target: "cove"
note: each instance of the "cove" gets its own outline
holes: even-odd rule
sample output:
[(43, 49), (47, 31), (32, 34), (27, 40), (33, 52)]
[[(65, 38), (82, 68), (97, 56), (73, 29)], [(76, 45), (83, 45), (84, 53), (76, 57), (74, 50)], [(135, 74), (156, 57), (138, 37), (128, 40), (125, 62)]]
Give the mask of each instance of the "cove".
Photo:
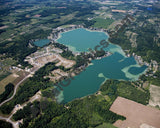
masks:
[(40, 39), (42, 40), (35, 41), (34, 44), (35, 45), (39, 47), (43, 47), (45, 45), (50, 43), (50, 40), (46, 39)]
[[(91, 65), (87, 67), (85, 71), (82, 71), (79, 75), (74, 77), (74, 80), (71, 81), (71, 84), (66, 87), (63, 87), (64, 91), (61, 91), (60, 95), (56, 97), (57, 101), (60, 103), (66, 103), (73, 100), (77, 98), (79, 98), (95, 93), (100, 87), (103, 82), (108, 79), (129, 80), (133, 80), (131, 81), (137, 80), (140, 75), (144, 73), (145, 73), (147, 67), (138, 65), (134, 58), (135, 57), (126, 57), (124, 52), (123, 51), (120, 46), (112, 44), (108, 44), (110, 45), (104, 50), (111, 52), (112, 52), (112, 55), (101, 59), (99, 60), (93, 60)], [(75, 47), (74, 50), (85, 51), (86, 52), (90, 45), (92, 49), (99, 43), (99, 40), (106, 39), (109, 37), (104, 33), (102, 32), (92, 32), (88, 31), (85, 29), (75, 29), (75, 30), (63, 33), (62, 34), (60, 38), (58, 39), (59, 43), (70, 45), (71, 47)], [(87, 38), (93, 38), (91, 37), (86, 35), (87, 33), (92, 34), (94, 33), (97, 40), (94, 40), (91, 44), (87, 44), (90, 43)], [(68, 40), (72, 40), (71, 36), (74, 31), (77, 34), (76, 37), (78, 41), (77, 42), (73, 41), (71, 42)], [(85, 39), (82, 37), (81, 32), (85, 30), (85, 38), (86, 42), (80, 41)], [(79, 49), (78, 46), (82, 46)], [(67, 37), (64, 35), (67, 34)], [(65, 37), (65, 39), (62, 38)], [(69, 39), (66, 38), (68, 37)]]

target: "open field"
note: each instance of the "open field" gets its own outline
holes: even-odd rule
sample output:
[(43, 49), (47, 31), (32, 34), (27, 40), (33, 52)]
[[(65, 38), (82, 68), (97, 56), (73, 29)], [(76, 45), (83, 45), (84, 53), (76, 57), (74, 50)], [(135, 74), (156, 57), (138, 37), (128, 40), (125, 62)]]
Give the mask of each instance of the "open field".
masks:
[(103, 123), (103, 124), (96, 127), (97, 128), (118, 128), (116, 127), (111, 124), (107, 123)]
[(118, 97), (114, 102), (110, 109), (111, 111), (116, 113), (120, 115), (122, 115), (126, 117), (126, 120), (124, 121), (119, 121), (121, 120), (116, 121), (114, 125), (118, 127), (119, 128), (138, 128), (142, 127), (141, 128), (145, 125), (153, 126), (155, 128), (160, 128), (160, 111), (156, 109), (146, 106), (143, 105), (127, 99), (120, 97)]
[(112, 19), (107, 18), (107, 19), (98, 18), (94, 20), (96, 21), (93, 26), (94, 27), (107, 29), (109, 25), (113, 23), (115, 21)]
[(150, 92), (150, 96), (149, 105), (153, 106), (156, 107), (154, 106), (159, 106), (160, 109), (160, 87), (154, 85), (150, 85), (150, 90), (149, 88)]
[(14, 69), (14, 73), (11, 74), (6, 77), (0, 81), (0, 94), (2, 94), (5, 90), (5, 86), (10, 83), (13, 83), (15, 85), (18, 83), (28, 75), (29, 73), (22, 70), (21, 71), (15, 70)]
[(94, 1), (104, 5), (118, 5), (122, 3), (121, 1), (113, 1), (115, 2), (111, 1), (107, 1), (109, 0), (103, 1), (102, 2), (98, 0)]
[(18, 83), (26, 77), (29, 73), (30, 72), (21, 71), (16, 74), (20, 76), (16, 78), (13, 82), (14, 85), (18, 84)]
[(5, 86), (10, 83), (14, 83), (13, 82), (18, 76), (19, 78), (19, 76), (15, 74), (12, 74), (8, 76), (7, 77), (0, 81), (0, 94), (2, 94), (5, 90)]
[(1, 72), (0, 75), (0, 82), (2, 80), (11, 74), (10, 72)]
[(126, 13), (126, 11), (124, 10), (114, 10), (113, 8), (112, 12), (119, 12)]
[(7, 77), (8, 76), (13, 72), (14, 72), (12, 68), (10, 67), (16, 63), (16, 61), (11, 58), (1, 59), (0, 57), (0, 81)]

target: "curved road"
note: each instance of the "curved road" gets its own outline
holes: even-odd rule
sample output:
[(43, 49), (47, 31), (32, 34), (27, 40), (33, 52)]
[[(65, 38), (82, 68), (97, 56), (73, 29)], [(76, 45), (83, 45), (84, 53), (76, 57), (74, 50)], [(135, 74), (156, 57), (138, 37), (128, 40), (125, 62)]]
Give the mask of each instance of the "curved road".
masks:
[(9, 119), (10, 118), (1, 117), (0, 115), (0, 120), (2, 120), (8, 122), (12, 124), (13, 128), (19, 128), (19, 126), (17, 122), (14, 122)]
[(36, 71), (39, 69), (37, 68), (34, 70), (28, 75), (15, 85), (14, 92), (12, 96), (8, 99), (4, 101), (1, 103), (0, 102), (0, 107), (5, 103), (11, 100), (11, 98), (12, 100), (15, 95), (17, 91), (17, 89), (21, 83), (25, 81), (28, 77)]
[(0, 106), (1, 106), (5, 103), (11, 100), (11, 98), (12, 100), (15, 95), (17, 91), (17, 89), (21, 83), (27, 79), (30, 74), (28, 75), (18, 83), (16, 85), (14, 89), (14, 93), (13, 94), (10, 98), (6, 100), (1, 103), (0, 102)]
[[(30, 78), (31, 73), (32, 74), (40, 68), (37, 68), (35, 69), (31, 72), (30, 73), (29, 75), (28, 75), (15, 85), (14, 92), (12, 96), (6, 100), (1, 103), (0, 102), (0, 107), (7, 102), (13, 99), (17, 91), (17, 89), (21, 83), (25, 81), (29, 76)], [(7, 122), (11, 123), (14, 128), (18, 128), (18, 123), (16, 122), (12, 122), (14, 121), (10, 120), (11, 116), (7, 118), (5, 117), (0, 116), (0, 120), (3, 120)]]

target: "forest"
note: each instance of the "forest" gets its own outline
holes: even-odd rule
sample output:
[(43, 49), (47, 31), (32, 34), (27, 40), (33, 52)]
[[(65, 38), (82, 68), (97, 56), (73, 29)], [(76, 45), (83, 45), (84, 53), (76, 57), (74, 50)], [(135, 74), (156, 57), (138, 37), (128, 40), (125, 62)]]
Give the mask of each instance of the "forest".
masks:
[[(158, 45), (158, 41), (159, 43), (160, 39), (157, 41), (155, 40), (157, 32), (157, 31), (154, 26), (155, 25), (148, 22), (150, 21), (146, 21), (145, 19), (146, 19), (147, 18), (142, 15), (140, 15), (136, 20), (135, 22), (131, 23), (132, 24), (128, 26), (130, 27), (125, 28), (125, 30), (117, 33), (117, 36), (112, 36), (108, 39), (112, 42), (121, 46), (124, 50), (129, 50), (130, 48), (130, 54), (135, 53), (143, 58), (145, 61), (150, 62), (150, 60), (157, 60), (155, 61), (160, 62), (160, 57), (159, 59), (160, 53), (160, 47)], [(131, 44), (127, 36), (126, 35), (126, 31), (130, 31), (136, 33), (138, 35), (136, 39), (137, 47), (131, 47)], [(140, 26), (139, 25), (140, 22), (144, 22), (144, 25)], [(151, 17), (146, 17), (149, 18)]]
[[(141, 103), (145, 105), (148, 103), (149, 99), (149, 92), (144, 90), (142, 91), (132, 85), (131, 82), (122, 81), (114, 80), (107, 80), (101, 87), (99, 91), (101, 92), (100, 94), (96, 93), (92, 95), (77, 99), (65, 104), (57, 104), (54, 99), (52, 94), (48, 95), (48, 93), (42, 93), (44, 98), (41, 99), (41, 101), (35, 101), (34, 103), (30, 103), (22, 110), (17, 111), (17, 113), (13, 115), (13, 119), (16, 120), (24, 119), (24, 123), (19, 127), (26, 128), (40, 128), (38, 127), (46, 128), (50, 128), (54, 127), (61, 128), (69, 128), (73, 127), (80, 128), (95, 128), (102, 125), (107, 124), (111, 127), (114, 122), (119, 119), (124, 120), (125, 120), (125, 118), (110, 111), (109, 110), (112, 104), (117, 97), (118, 96), (124, 97), (131, 100)], [(47, 92), (51, 89), (46, 89), (48, 90)]]
[(12, 128), (12, 124), (9, 123), (4, 121), (0, 120), (0, 128)]
[(144, 90), (146, 89), (141, 90), (131, 84), (133, 83), (129, 81), (124, 81), (112, 80), (108, 80), (101, 86), (100, 91), (102, 91), (102, 95), (107, 95), (111, 98), (117, 98), (115, 97), (120, 96), (134, 101), (142, 104), (147, 105), (149, 102), (150, 95), (149, 90)]
[[(19, 37), (18, 37), (13, 41), (12, 42), (6, 41), (2, 43), (0, 43), (0, 54), (4, 54), (8, 57), (12, 57), (13, 59), (17, 60), (17, 63), (23, 64), (21, 65), (25, 67), (29, 65), (27, 62), (24, 62), (25, 57), (31, 54), (32, 53), (37, 51), (37, 47), (29, 48), (28, 44), (31, 39), (37, 39), (42, 38), (42, 39), (46, 37), (50, 32), (51, 31), (47, 31), (39, 30), (31, 34), (22, 35)], [(12, 45), (9, 45), (10, 44)]]
[(33, 77), (32, 77), (19, 87), (18, 91), (13, 99), (0, 107), (1, 112), (5, 114), (9, 114), (12, 110), (16, 104), (21, 104), (29, 100), (30, 96), (31, 97), (37, 92), (42, 89), (42, 90), (47, 88), (53, 85), (49, 82), (49, 78), (44, 78), (45, 75), (49, 74), (50, 71), (54, 71), (52, 70), (59, 68), (55, 66), (55, 63), (49, 63), (47, 64), (43, 67), (38, 70)]
[(0, 95), (0, 103), (9, 98), (13, 93), (14, 89), (14, 85), (11, 83), (7, 84), (5, 87), (5, 91), (1, 94)]

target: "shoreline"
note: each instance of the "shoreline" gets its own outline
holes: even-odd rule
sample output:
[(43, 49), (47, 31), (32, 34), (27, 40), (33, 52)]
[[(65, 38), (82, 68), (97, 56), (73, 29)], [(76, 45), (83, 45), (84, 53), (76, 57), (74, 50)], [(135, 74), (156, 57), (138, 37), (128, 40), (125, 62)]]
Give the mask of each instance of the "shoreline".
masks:
[[(63, 33), (67, 32), (76, 30), (77, 29), (85, 29), (86, 31), (93, 32), (102, 32), (106, 34), (108, 38), (110, 37), (109, 35), (105, 30), (105, 29), (88, 28), (86, 28), (82, 25), (71, 25), (71, 27), (63, 28), (59, 28), (58, 26), (55, 30), (59, 31), (58, 33), (58, 37), (54, 40), (59, 43), (57, 40), (61, 38)], [(120, 47), (121, 51), (117, 52), (119, 53), (125, 57), (125, 58), (133, 56), (137, 64), (141, 66), (143, 65), (147, 65), (145, 66), (149, 67), (149, 63), (148, 63), (145, 61), (143, 61), (142, 57), (137, 55), (134, 53), (131, 55), (126, 53), (128, 52), (125, 52), (125, 50), (123, 50), (121, 46), (118, 45), (111, 42), (108, 43), (117, 46), (115, 47)], [(71, 48), (73, 47), (71, 46), (66, 45), (71, 51), (76, 53), (80, 53), (83, 51), (77, 51), (75, 47)], [(59, 29), (61, 30), (58, 30)], [(62, 31), (63, 29), (63, 32)], [(108, 39), (107, 40), (108, 42)]]
[[(99, 29), (95, 30), (88, 28), (83, 27), (85, 26), (81, 26), (77, 28), (75, 27), (69, 29), (68, 27), (69, 30), (66, 29), (68, 28), (63, 28), (59, 31), (61, 32), (58, 32), (58, 35), (56, 39), (52, 39), (57, 42), (59, 42), (57, 40), (62, 37), (62, 35), (63, 33), (73, 31), (77, 29), (85, 29), (86, 31), (93, 32), (102, 32), (106, 34), (109, 39), (109, 34), (108, 33), (103, 30), (105, 29)], [(57, 32), (58, 30), (57, 29), (59, 28), (56, 28)], [(64, 30), (62, 33), (61, 30)]]
[[(56, 39), (54, 40), (58, 42), (56, 43), (59, 43), (57, 40), (61, 38), (63, 33), (73, 31), (77, 29), (85, 29), (86, 31), (93, 32), (102, 32), (106, 34), (109, 39), (109, 35), (107, 34), (108, 33), (102, 30), (103, 29), (99, 30), (95, 30), (87, 28), (81, 27), (77, 28), (73, 27), (75, 28), (65, 29), (57, 30), (57, 35), (58, 35)], [(136, 64), (133, 66), (137, 67), (141, 67), (142, 66), (139, 61), (139, 60), (136, 59), (134, 55), (132, 55), (131, 56), (125, 52), (126, 51), (122, 49), (122, 47), (117, 44), (116, 44), (109, 42), (111, 44), (116, 46), (117, 47), (113, 48), (113, 53), (117, 52), (123, 56), (124, 56), (124, 58), (132, 57), (133, 56), (134, 60), (135, 58)], [(142, 74), (146, 74), (146, 73), (148, 69), (147, 67), (143, 72), (142, 72), (137, 75), (134, 75), (128, 72), (128, 69), (131, 67), (126, 67), (121, 71), (124, 72), (125, 76), (130, 79), (132, 79), (128, 81), (137, 81)], [(91, 61), (90, 63), (89, 63), (85, 66), (83, 68), (81, 67), (77, 68), (75, 71), (71, 72), (72, 75), (70, 76), (74, 77), (77, 76), (82, 73), (82, 72), (86, 70), (86, 68), (87, 68), (93, 64)], [(108, 79), (110, 78), (105, 78), (105, 76), (102, 78), (104, 78), (104, 82), (103, 80), (102, 83), (101, 82), (100, 87), (104, 84), (107, 79)], [(72, 101), (74, 100), (83, 98), (90, 95), (92, 94), (89, 94), (87, 95), (86, 96), (73, 99)], [(101, 59), (105, 57), (108, 57), (106, 56), (101, 56), (103, 57), (96, 58), (93, 60)], [(93, 94), (97, 93), (99, 90), (99, 88), (96, 92), (92, 93)], [(117, 80), (124, 81), (123, 79), (119, 79)], [(75, 51), (70, 50), (73, 52)], [(66, 46), (68, 47), (67, 44)], [(144, 60), (143, 63), (144, 65)], [(78, 75), (77, 73), (78, 70)], [(76, 52), (78, 52), (77, 50)], [(110, 50), (109, 52), (111, 52)], [(99, 75), (98, 77), (100, 77)], [(124, 71), (125, 70), (127, 71)]]
[[(59, 43), (57, 40), (61, 38), (63, 33), (68, 32), (73, 31), (77, 29), (85, 29), (86, 31), (93, 32), (102, 32), (106, 34), (109, 39), (109, 35), (104, 29), (88, 28), (84, 28), (84, 26), (78, 25), (76, 26), (75, 26), (64, 28), (59, 28), (61, 29), (59, 30), (56, 29), (60, 29), (58, 28), (55, 29), (60, 32), (58, 32), (58, 37), (54, 40)], [(116, 44), (109, 42), (109, 44), (115, 45), (118, 49), (118, 46), (121, 50), (117, 52), (119, 53), (125, 57), (125, 58), (133, 56), (138, 66), (139, 65), (141, 66), (146, 65), (148, 67), (149, 67), (149, 63), (148, 63), (144, 61), (143, 60), (141, 56), (137, 56), (134, 52), (132, 55), (126, 53), (122, 48), (122, 47)], [(71, 48), (73, 47), (71, 46), (66, 45), (71, 51), (76, 53), (80, 53), (83, 51), (77, 51), (75, 47)], [(147, 72), (148, 68), (147, 68), (145, 72)], [(87, 50), (86, 52), (88, 52)], [(62, 31), (63, 29), (63, 32)]]
[[(63, 36), (61, 35), (67, 32), (73, 31), (77, 29), (84, 29), (89, 32), (93, 32), (104, 33), (107, 37), (106, 41), (108, 41), (109, 35), (104, 29), (96, 29), (98, 30), (88, 28), (84, 28), (84, 26), (80, 26), (76, 27), (74, 26), (73, 28), (67, 27), (69, 28), (59, 28), (59, 27), (55, 29), (54, 28), (55, 32), (53, 33), (57, 33), (56, 39), (55, 37), (51, 39), (55, 41), (54, 42), (62, 44), (68, 47), (70, 51), (71, 51), (76, 54), (77, 53), (85, 52), (83, 51), (77, 50), (77, 48), (70, 45), (68, 45), (58, 42), (58, 38), (59, 39)], [(91, 52), (89, 51), (84, 51), (87, 52)], [(58, 30), (59, 29), (61, 30)]]

